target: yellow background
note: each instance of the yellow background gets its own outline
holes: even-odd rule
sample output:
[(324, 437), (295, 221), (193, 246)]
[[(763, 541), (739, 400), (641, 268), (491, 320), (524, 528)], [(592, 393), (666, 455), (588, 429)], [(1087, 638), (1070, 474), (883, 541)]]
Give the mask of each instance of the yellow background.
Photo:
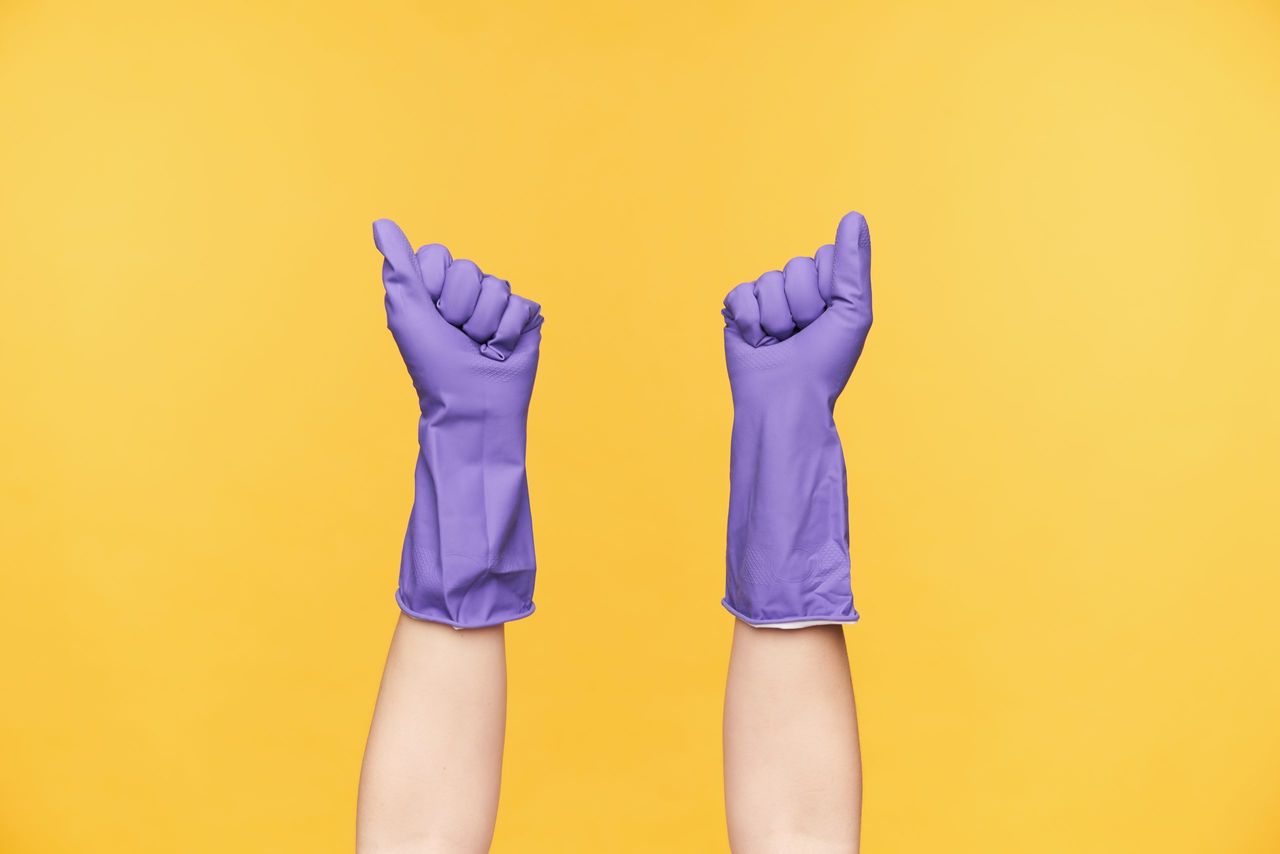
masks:
[(1280, 8), (1269, 2), (417, 4), (6, 1), (0, 9), (0, 317), (2, 505), (0, 847), (5, 853), (349, 851), (358, 765), (395, 608), (392, 600), (415, 453), (415, 397), (385, 325), (370, 221), (394, 216), (417, 242), (441, 241), (543, 303), (548, 320), (531, 423), (530, 469), (540, 564), (537, 617), (509, 629), (512, 713), (497, 852), (723, 852), (718, 729), (730, 618), (720, 610), (730, 408), (717, 311), (724, 291), (828, 240), (846, 209), (868, 214), (875, 248), (876, 329), (837, 414), (850, 466), (859, 626), (849, 632), (865, 742), (867, 852), (1271, 852), (1280, 850), (1280, 535), (1277, 530), (1280, 267)]

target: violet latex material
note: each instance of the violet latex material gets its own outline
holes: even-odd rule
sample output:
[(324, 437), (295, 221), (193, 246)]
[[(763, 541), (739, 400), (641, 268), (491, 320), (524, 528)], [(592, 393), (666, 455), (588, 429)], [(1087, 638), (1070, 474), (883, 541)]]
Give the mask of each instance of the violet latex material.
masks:
[(530, 615), (536, 566), (525, 464), (527, 415), (538, 362), (542, 320), (539, 305), (512, 293), (507, 282), (484, 274), (472, 261), (453, 260), (447, 248), (433, 243), (415, 251), (397, 224), (384, 219), (373, 224), (374, 241), (385, 260), (382, 268), (388, 323), (418, 393), (420, 408), (414, 502), (404, 543), (397, 596), (402, 611), (414, 618), (468, 628), (495, 625)]
[(725, 353), (734, 404), (725, 608), (752, 625), (857, 621), (850, 580), (847, 484), (842, 448), (833, 419), (834, 406), (858, 361), (872, 322), (869, 233), (864, 216), (855, 212), (842, 218), (834, 244), (820, 248), (814, 258), (801, 257), (732, 290), (725, 299)]

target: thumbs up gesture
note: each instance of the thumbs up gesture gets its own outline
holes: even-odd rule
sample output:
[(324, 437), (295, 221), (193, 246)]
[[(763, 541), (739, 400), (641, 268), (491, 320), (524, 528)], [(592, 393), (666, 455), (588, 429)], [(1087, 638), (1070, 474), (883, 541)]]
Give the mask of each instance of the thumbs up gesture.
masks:
[(495, 406), (508, 412), (528, 405), (537, 366), (542, 318), (538, 304), (512, 293), (507, 281), (483, 273), (472, 260), (454, 260), (446, 247), (432, 243), (415, 250), (397, 224), (385, 218), (374, 223), (374, 241), (384, 260), (382, 274), (389, 327), (406, 364), (426, 414), (449, 407), (470, 412), (477, 405)]
[(505, 281), (483, 274), (474, 262), (454, 259), (446, 248), (434, 243), (414, 251), (401, 229), (388, 219), (374, 223), (374, 241), (384, 260), (382, 268), (388, 324), (417, 390), (421, 409), (418, 432), (420, 450), (415, 471), (415, 495), (402, 553), (397, 601), (409, 617), (467, 628), (495, 625), (530, 615), (536, 567), (525, 462), (528, 411), (538, 363), (542, 319), (538, 305), (512, 293)]
[(797, 257), (778, 270), (732, 289), (723, 304), (725, 351), (734, 404), (725, 607), (750, 624), (788, 626), (856, 621), (851, 593), (846, 478), (842, 451), (832, 412), (862, 352), (872, 322), (869, 233), (865, 217), (853, 211), (840, 221), (834, 245), (823, 246), (813, 258)]
[[(830, 395), (832, 402), (841, 393), (860, 355), (872, 323), (869, 232), (865, 218), (854, 211), (844, 217), (838, 227), (835, 244), (821, 247), (814, 258), (798, 257), (787, 263), (782, 271), (772, 271), (733, 289), (724, 300), (726, 356), (736, 402), (740, 393), (775, 393), (778, 385), (804, 384)], [(770, 347), (768, 356), (751, 354)], [(771, 370), (760, 370), (767, 363)]]

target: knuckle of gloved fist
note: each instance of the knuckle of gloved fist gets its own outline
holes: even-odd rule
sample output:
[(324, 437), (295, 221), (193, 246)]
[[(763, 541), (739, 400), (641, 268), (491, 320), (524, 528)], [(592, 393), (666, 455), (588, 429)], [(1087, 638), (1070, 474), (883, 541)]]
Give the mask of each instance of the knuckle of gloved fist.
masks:
[(479, 344), (485, 343), (496, 333), (510, 298), (510, 287), (505, 281), (487, 275), (481, 284), (479, 296), (471, 315), (462, 327), (463, 332)]
[(753, 281), (741, 283), (730, 290), (726, 295), (724, 303), (731, 311), (735, 310), (735, 306), (742, 305), (746, 300), (755, 301), (755, 289), (756, 283)]
[(537, 326), (541, 324), (537, 313), (539, 308), (537, 304), (515, 294), (510, 294), (503, 307), (495, 328), (491, 335), (481, 345), (480, 353), (493, 361), (504, 362), (518, 353), (518, 348), (522, 347), (526, 351), (532, 349), (536, 351), (538, 337)]
[(479, 297), (481, 276), (478, 268), (473, 262), (462, 260), (454, 263), (446, 274), (441, 295), (437, 302), (437, 307), (448, 322), (455, 326), (461, 327), (471, 317)]
[(825, 307), (818, 287), (816, 267), (813, 258), (799, 257), (789, 262), (784, 271), (785, 280), (784, 286), (788, 304), (798, 325), (803, 327), (817, 318)]
[(538, 303), (521, 296), (512, 294), (512, 300), (517, 300), (522, 312), (523, 322), (521, 326), (522, 331), (527, 330), (539, 319), (541, 307)]
[(416, 253), (417, 262), (421, 273), (425, 278), (442, 280), (445, 273), (453, 261), (451, 253), (444, 245), (434, 243), (425, 245), (419, 248)]

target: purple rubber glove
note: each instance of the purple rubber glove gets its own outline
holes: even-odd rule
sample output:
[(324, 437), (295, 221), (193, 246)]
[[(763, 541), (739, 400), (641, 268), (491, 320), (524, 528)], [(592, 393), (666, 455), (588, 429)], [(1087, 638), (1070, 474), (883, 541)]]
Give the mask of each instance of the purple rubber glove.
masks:
[(772, 271), (731, 291), (725, 299), (725, 351), (734, 404), (725, 608), (752, 625), (790, 626), (857, 621), (850, 581), (847, 488), (842, 449), (832, 411), (858, 360), (872, 322), (869, 233), (864, 216), (855, 212), (842, 218), (834, 244), (820, 248), (815, 258), (793, 258), (782, 272)]
[(469, 260), (454, 261), (446, 248), (432, 243), (415, 252), (398, 225), (386, 219), (373, 223), (374, 241), (382, 255), (388, 324), (409, 371), (420, 400), (419, 453), (415, 475), (415, 497), (403, 549), (397, 602), (409, 617), (467, 628), (495, 625), (530, 615), (536, 567), (525, 465), (526, 420), (538, 362), (542, 319), (538, 305), (512, 293), (507, 282), (484, 274)]

